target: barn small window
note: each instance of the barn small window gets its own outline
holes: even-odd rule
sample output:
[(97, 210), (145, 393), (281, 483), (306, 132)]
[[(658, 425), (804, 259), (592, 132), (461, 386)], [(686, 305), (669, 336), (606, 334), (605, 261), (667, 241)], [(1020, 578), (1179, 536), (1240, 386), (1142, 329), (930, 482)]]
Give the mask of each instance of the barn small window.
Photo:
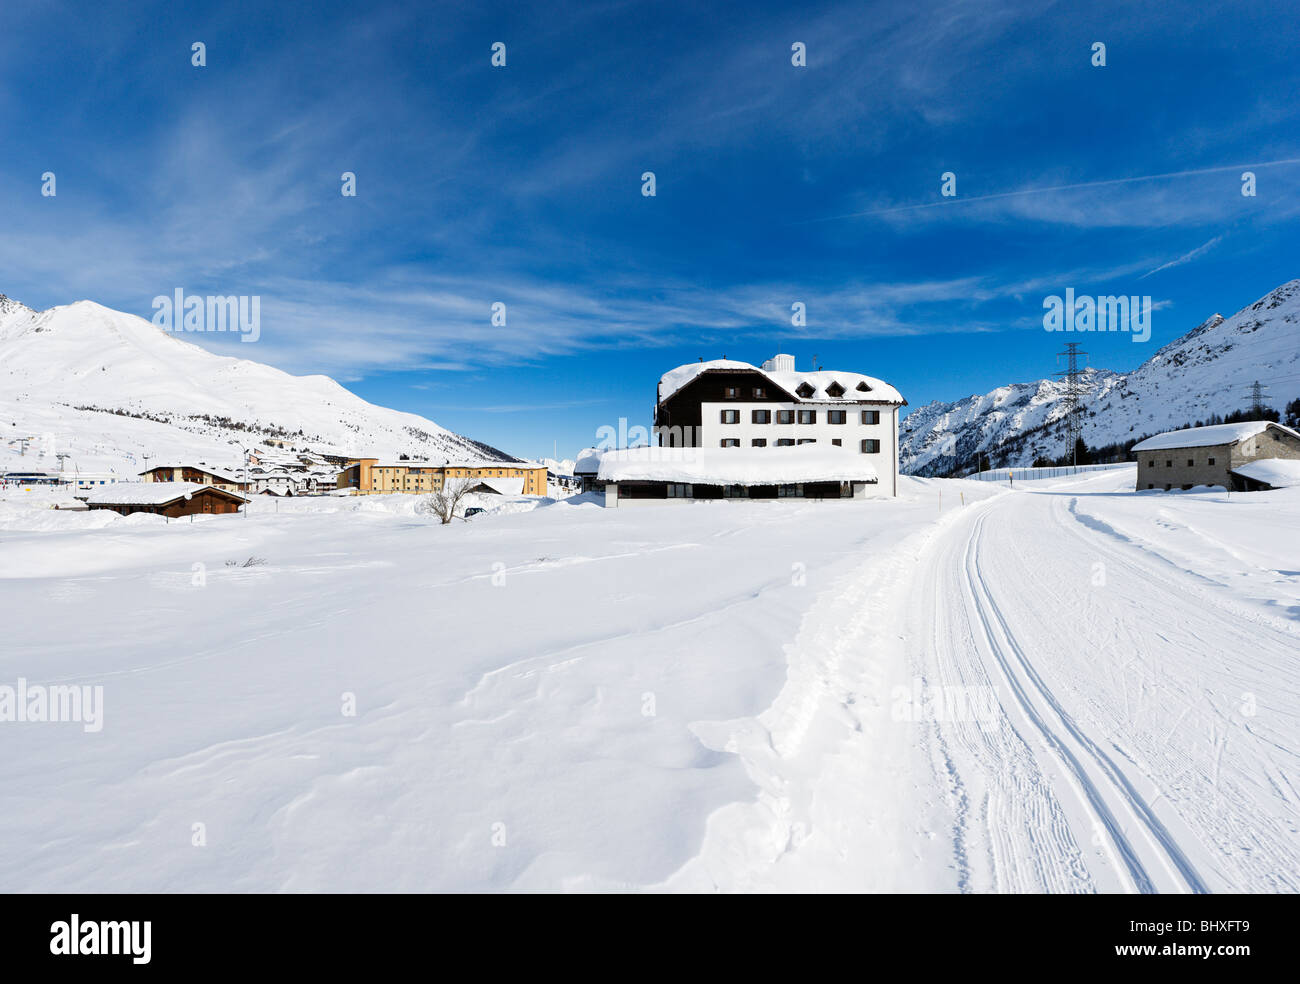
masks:
[(1193, 467), (1194, 465), (1194, 459), (1187, 459), (1187, 463), (1188, 467)]
[(1216, 459), (1213, 457), (1209, 457), (1207, 460), (1207, 464), (1210, 466), (1214, 466), (1216, 463)]
[(1172, 467), (1172, 460), (1166, 460), (1166, 466), (1167, 468)]

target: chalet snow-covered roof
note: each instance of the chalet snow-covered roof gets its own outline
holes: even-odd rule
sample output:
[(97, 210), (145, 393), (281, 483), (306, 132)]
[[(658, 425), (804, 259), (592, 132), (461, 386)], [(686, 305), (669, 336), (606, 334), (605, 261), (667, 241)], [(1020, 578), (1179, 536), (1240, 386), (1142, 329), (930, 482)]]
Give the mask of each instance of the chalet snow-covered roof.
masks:
[[(897, 389), (877, 378), (860, 373), (825, 370), (803, 372), (795, 370), (766, 370), (748, 363), (732, 360), (721, 359), (681, 365), (664, 374), (659, 381), (658, 400), (662, 403), (706, 372), (729, 371), (753, 372), (765, 377), (775, 386), (791, 394), (797, 402), (823, 403), (868, 401), (902, 405), (907, 403)], [(843, 391), (841, 396), (832, 396), (828, 391), (836, 382)]]
[(1232, 469), (1234, 473), (1254, 480), (1263, 482), (1275, 488), (1282, 488), (1300, 486), (1300, 459), (1259, 459)]
[(181, 499), (187, 499), (196, 493), (209, 488), (224, 496), (229, 496), (242, 501), (247, 501), (244, 497), (200, 483), (186, 482), (119, 482), (93, 491), (82, 498), (89, 504), (165, 505)]
[(584, 474), (596, 474), (599, 468), (601, 458), (605, 453), (605, 449), (587, 448), (578, 453), (573, 468), (573, 475)]
[(476, 484), (474, 488), (485, 487), (492, 492), (505, 496), (515, 496), (523, 494), (524, 477), (503, 477), (493, 476), (473, 480)]
[(1300, 434), (1290, 428), (1268, 421), (1251, 421), (1245, 422), (1197, 427), (1167, 432), (1153, 436), (1133, 446), (1134, 452), (1210, 446), (1230, 445), (1258, 434), (1271, 427), (1277, 428), (1294, 437), (1300, 438)]
[(757, 448), (680, 448), (646, 447), (606, 451), (600, 459), (598, 477), (605, 481), (654, 481), (729, 485), (764, 485), (830, 481), (877, 482), (879, 475), (871, 462), (854, 451), (830, 445), (807, 444), (791, 447)]

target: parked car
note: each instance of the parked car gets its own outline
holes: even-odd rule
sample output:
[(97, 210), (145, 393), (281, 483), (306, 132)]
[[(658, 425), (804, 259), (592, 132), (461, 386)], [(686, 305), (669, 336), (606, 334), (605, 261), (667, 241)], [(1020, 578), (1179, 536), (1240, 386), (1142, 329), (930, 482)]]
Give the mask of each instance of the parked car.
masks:
[(473, 507), (465, 509), (464, 516), (467, 519), (475, 515), (486, 512), (486, 509), (479, 507)]

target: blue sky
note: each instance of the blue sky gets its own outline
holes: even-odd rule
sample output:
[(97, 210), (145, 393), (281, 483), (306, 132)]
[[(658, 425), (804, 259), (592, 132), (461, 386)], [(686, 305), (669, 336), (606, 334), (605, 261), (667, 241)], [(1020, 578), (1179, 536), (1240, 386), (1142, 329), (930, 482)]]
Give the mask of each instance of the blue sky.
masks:
[[(38, 309), (86, 297), (149, 318), (153, 297), (174, 291), (262, 296), (262, 335), (256, 345), (204, 334), (190, 340), (299, 373), (326, 372), (374, 402), (408, 410), (522, 456), (571, 455), (605, 425), (648, 422), (659, 374), (701, 356), (761, 360), (776, 352), (888, 379), (916, 406), (1053, 373), (1063, 337), (1042, 330), (1043, 297), (1059, 293), (1152, 295), (1152, 340), (1136, 345), (1127, 334), (1081, 337), (1093, 365), (1130, 369), (1217, 310), (1227, 315), (1299, 273), (1300, 163), (1300, 153), (1299, 8), (1276, 5), (961, 3), (410, 3), (46, 3), (8, 2), (0, 42), (0, 290)], [(1257, 196), (1241, 196), (1243, 166), (1255, 165)], [(956, 173), (957, 197), (940, 198), (940, 175)], [(357, 197), (340, 195), (341, 172), (356, 172)], [(40, 196), (44, 171), (57, 174), (57, 197)], [(207, 45), (207, 67), (191, 66), (192, 42)], [(791, 43), (807, 45), (807, 67), (791, 65)], [(794, 301), (807, 305), (807, 326), (789, 324)], [(642, 172), (656, 173), (657, 196), (641, 195)], [(495, 41), (506, 43), (506, 67), (490, 66)], [(506, 303), (506, 326), (490, 324), (491, 304)], [(1106, 67), (1090, 64), (1095, 41), (1106, 43)]]

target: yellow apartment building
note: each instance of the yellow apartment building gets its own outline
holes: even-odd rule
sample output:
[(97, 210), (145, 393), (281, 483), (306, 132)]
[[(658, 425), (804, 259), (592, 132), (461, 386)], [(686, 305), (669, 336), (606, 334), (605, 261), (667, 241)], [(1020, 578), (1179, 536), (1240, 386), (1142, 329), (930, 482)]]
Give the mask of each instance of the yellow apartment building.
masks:
[(512, 491), (518, 483), (518, 494), (543, 496), (547, 494), (547, 470), (545, 465), (532, 462), (501, 462), (487, 461), (438, 464), (414, 461), (382, 462), (377, 458), (361, 458), (349, 462), (338, 475), (337, 489), (355, 489), (360, 494), (380, 494), (401, 493), (426, 494), (440, 490), (447, 480), (480, 479), (496, 491)]

